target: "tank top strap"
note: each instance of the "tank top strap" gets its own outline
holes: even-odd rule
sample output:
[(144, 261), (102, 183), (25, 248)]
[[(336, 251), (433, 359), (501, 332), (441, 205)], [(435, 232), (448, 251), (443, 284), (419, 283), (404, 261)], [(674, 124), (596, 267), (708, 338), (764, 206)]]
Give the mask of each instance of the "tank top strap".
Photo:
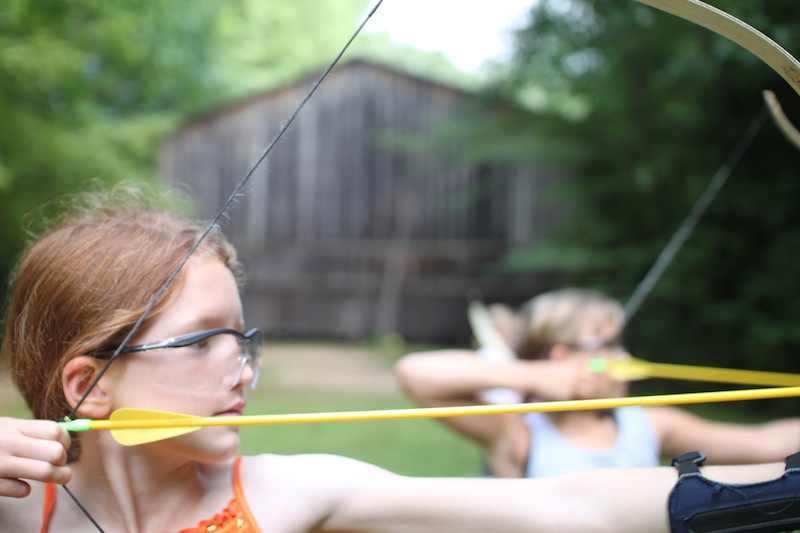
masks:
[(44, 486), (44, 499), (43, 518), (42, 527), (39, 533), (47, 533), (54, 508), (56, 499), (56, 489), (54, 484), (46, 483)]
[[(233, 470), (233, 481), (234, 497), (226, 509), (227, 513), (222, 513), (214, 517), (209, 523), (221, 519), (223, 514), (236, 516), (240, 514), (244, 516), (242, 520), (235, 520), (231, 523), (222, 524), (221, 530), (251, 533), (256, 533), (260, 531), (245, 497), (241, 481), (240, 471), (242, 456), (238, 456), (234, 461)], [(42, 527), (39, 533), (48, 533), (49, 527), (56, 501), (56, 487), (52, 484), (44, 484), (44, 498)], [(183, 530), (188, 532), (200, 531), (201, 527)]]
[(244, 490), (241, 484), (240, 468), (243, 457), (238, 455), (234, 461), (233, 476), (234, 500), (236, 501), (240, 510), (246, 517), (246, 522), (249, 524), (256, 530), (257, 526), (257, 522), (253, 515), (245, 497)]

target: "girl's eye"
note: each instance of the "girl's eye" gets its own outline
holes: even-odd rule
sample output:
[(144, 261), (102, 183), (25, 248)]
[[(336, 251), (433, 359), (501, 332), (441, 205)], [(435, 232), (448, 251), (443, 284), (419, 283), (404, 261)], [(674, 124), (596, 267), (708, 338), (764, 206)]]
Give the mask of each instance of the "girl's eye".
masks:
[(190, 347), (198, 351), (207, 349), (208, 348), (210, 343), (210, 339), (207, 338), (196, 342), (190, 345)]

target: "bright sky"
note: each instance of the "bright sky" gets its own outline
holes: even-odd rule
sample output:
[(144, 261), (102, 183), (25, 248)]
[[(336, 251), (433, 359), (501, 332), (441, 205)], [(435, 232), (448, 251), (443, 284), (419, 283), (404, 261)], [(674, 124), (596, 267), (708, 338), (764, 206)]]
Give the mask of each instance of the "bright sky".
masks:
[(365, 28), (367, 32), (387, 32), (392, 40), (426, 50), (440, 51), (446, 55), (451, 62), (466, 70), (475, 71), (484, 60), (503, 56), (509, 52), (510, 42), (509, 32), (527, 22), (527, 13), (534, 0), (384, 0)]

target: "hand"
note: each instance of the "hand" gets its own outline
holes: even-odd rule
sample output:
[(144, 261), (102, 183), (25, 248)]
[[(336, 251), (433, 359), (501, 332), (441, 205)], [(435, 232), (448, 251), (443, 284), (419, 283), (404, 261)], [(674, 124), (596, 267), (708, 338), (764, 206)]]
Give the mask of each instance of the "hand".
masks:
[(594, 372), (589, 370), (588, 365), (589, 355), (576, 355), (567, 358), (543, 362), (546, 367), (538, 370), (541, 374), (537, 380), (536, 395), (540, 399), (548, 401), (578, 400), (611, 397), (621, 397), (627, 394), (626, 384), (612, 380), (606, 372)]
[(30, 486), (25, 480), (62, 484), (66, 484), (71, 476), (71, 470), (67, 465), (67, 451), (70, 446), (70, 437), (67, 431), (60, 427), (56, 422), (43, 420), (27, 420), (11, 418), (0, 418), (0, 496), (20, 498), (30, 494)]
[(576, 399), (614, 398), (627, 396), (628, 392), (628, 383), (612, 379), (608, 372), (598, 372), (589, 369), (589, 361), (596, 355), (591, 354), (578, 358), (580, 367), (578, 374), (578, 379), (574, 391)]

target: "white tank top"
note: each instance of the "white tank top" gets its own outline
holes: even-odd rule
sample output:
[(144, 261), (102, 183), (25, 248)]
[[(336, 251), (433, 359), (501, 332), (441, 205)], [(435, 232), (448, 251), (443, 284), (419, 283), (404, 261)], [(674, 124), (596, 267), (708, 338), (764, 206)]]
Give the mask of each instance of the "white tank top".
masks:
[(641, 467), (658, 466), (660, 457), (660, 446), (654, 430), (642, 407), (624, 407), (613, 410), (617, 425), (617, 442), (612, 448), (599, 450), (582, 447), (566, 439), (558, 430), (544, 413), (528, 413), (523, 416), (532, 433), (532, 442), (525, 473), (525, 477), (543, 477), (590, 469), (616, 467)]

